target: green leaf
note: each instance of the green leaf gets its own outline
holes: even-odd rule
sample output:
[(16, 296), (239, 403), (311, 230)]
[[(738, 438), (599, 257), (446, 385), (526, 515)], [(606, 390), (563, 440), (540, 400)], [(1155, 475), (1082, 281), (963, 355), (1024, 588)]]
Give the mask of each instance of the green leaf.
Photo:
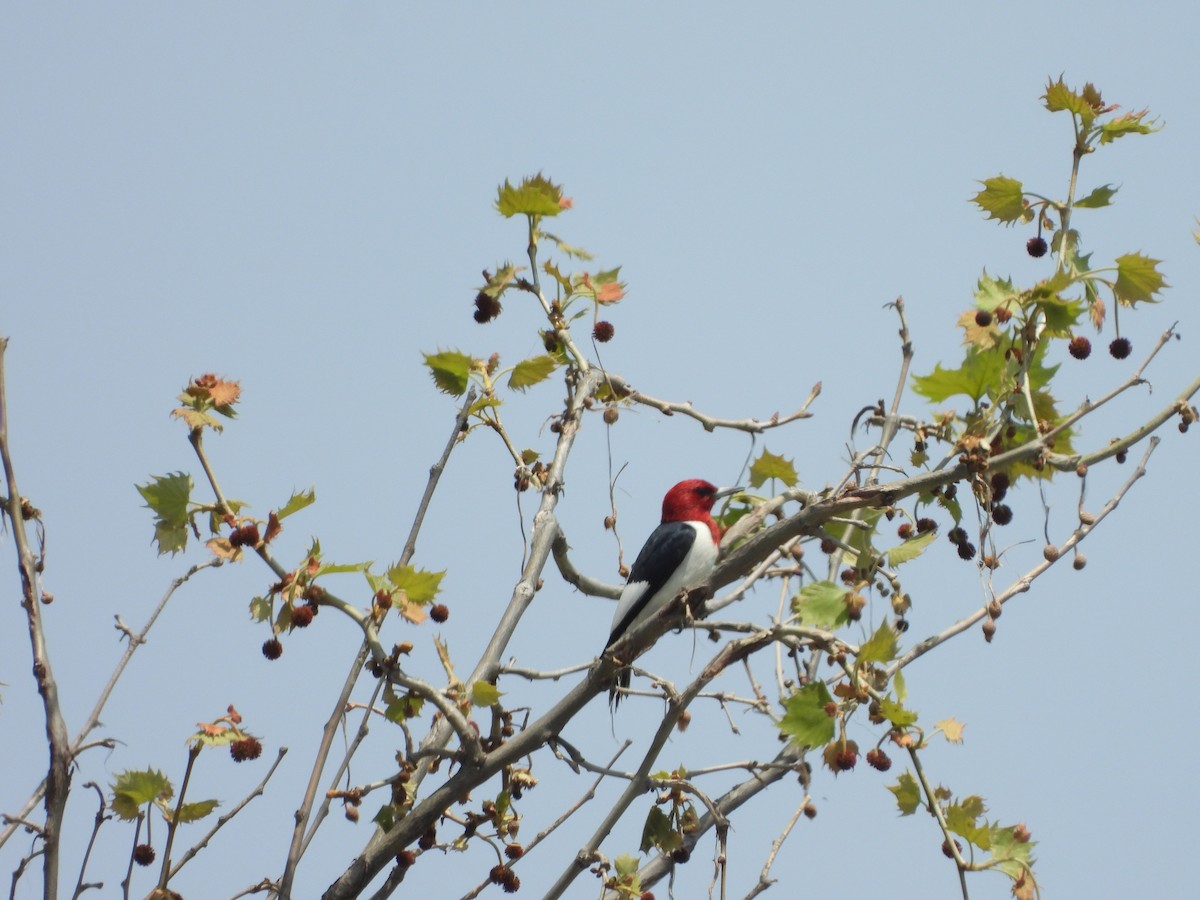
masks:
[(1119, 302), (1129, 305), (1142, 301), (1156, 302), (1154, 294), (1167, 287), (1162, 274), (1156, 268), (1162, 262), (1137, 253), (1121, 255), (1115, 260), (1118, 270), (1117, 279), (1113, 289), (1114, 295)]
[[(210, 534), (219, 535), (224, 522), (224, 511), (213, 505), (193, 510), (191, 515), (193, 523), (197, 512), (207, 509), (208, 513)], [(226, 497), (226, 504), (235, 515), (239, 515), (241, 510), (250, 506), (246, 502)]]
[(574, 288), (572, 282), (568, 277), (563, 275), (556, 265), (550, 261), (546, 261), (542, 267), (544, 272), (554, 278), (560, 289), (564, 300), (569, 297), (574, 293)]
[(852, 549), (853, 553), (847, 553), (844, 558), (847, 565), (858, 567), (869, 563), (859, 563), (860, 559), (869, 560), (878, 555), (873, 546), (873, 540), (877, 533), (877, 524), (883, 515), (883, 511), (879, 509), (864, 509), (856, 513), (858, 525), (850, 528), (843, 538), (843, 542)]
[(1142, 110), (1137, 112), (1132, 112), (1102, 124), (1098, 130), (1100, 134), (1100, 144), (1107, 144), (1121, 137), (1132, 134), (1148, 134), (1160, 130), (1163, 126), (1153, 119), (1147, 121), (1148, 110)]
[(395, 823), (394, 807), (390, 804), (384, 804), (375, 815), (372, 820), (381, 830), (385, 834), (391, 830)]
[(1112, 198), (1118, 190), (1110, 184), (1106, 184), (1096, 188), (1084, 198), (1075, 201), (1074, 207), (1079, 208), (1099, 208), (1109, 206)]
[(219, 801), (214, 799), (203, 801), (184, 803), (177, 812), (173, 809), (163, 809), (164, 817), (169, 821), (173, 820), (180, 824), (185, 824), (203, 819), (214, 811), (219, 805)]
[(1007, 367), (1002, 352), (980, 351), (973, 347), (968, 347), (961, 367), (953, 370), (943, 369), (940, 363), (936, 365), (933, 373), (923, 376), (914, 376), (913, 390), (936, 404), (956, 395), (964, 394), (976, 403), (991, 392), (999, 389), (1002, 377)]
[(222, 725), (211, 725), (203, 728), (189, 738), (189, 742), (194, 742), (195, 746), (223, 747), (228, 746), (238, 739), (238, 734), (233, 728)]
[(358, 572), (364, 572), (373, 564), (370, 562), (363, 562), (359, 563), (329, 564), (322, 563), (311, 577), (316, 578), (325, 575)]
[(907, 692), (906, 683), (901, 670), (897, 670), (893, 678), (893, 685), (897, 699), (901, 704), (907, 699)]
[(479, 291), (484, 294), (498, 300), (512, 284), (517, 274), (524, 267), (518, 267), (511, 263), (507, 262), (497, 268), (497, 272), (489, 277), (486, 283)]
[(494, 807), (495, 811), (494, 816), (494, 820), (503, 820), (511, 808), (511, 795), (508, 789), (501, 789), (498, 793), (494, 801)]
[(542, 235), (555, 243), (559, 250), (568, 256), (586, 261), (593, 259), (593, 255), (581, 247), (574, 246), (566, 242), (556, 235), (543, 231)]
[(158, 545), (160, 555), (167, 553), (174, 554), (185, 549), (188, 536), (188, 507), (193, 483), (190, 476), (181, 471), (164, 476), (155, 476), (147, 485), (135, 485), (138, 491), (146, 502), (146, 506), (155, 513), (155, 540)]
[(639, 849), (642, 853), (657, 847), (664, 852), (670, 852), (678, 847), (681, 843), (680, 835), (672, 828), (670, 818), (663, 812), (661, 808), (656, 805), (650, 808), (644, 826)]
[(901, 816), (912, 815), (921, 804), (920, 788), (914, 776), (910, 772), (905, 772), (900, 776), (896, 785), (891, 786), (887, 788), (895, 795)]
[(623, 878), (627, 876), (636, 876), (640, 865), (639, 857), (628, 854), (622, 854), (613, 860), (614, 871), (619, 878)]
[(984, 310), (991, 311), (1017, 296), (1011, 279), (992, 278), (985, 268), (977, 284), (977, 288), (974, 295), (977, 307)]
[(882, 620), (872, 637), (861, 645), (857, 658), (859, 664), (888, 662), (895, 658), (898, 645), (898, 635), (887, 620)]
[(424, 699), (411, 693), (392, 698), (385, 709), (385, 716), (388, 720), (398, 724), (419, 715), (424, 705)]
[(541, 355), (524, 360), (517, 364), (513, 369), (509, 377), (508, 388), (522, 391), (547, 379), (553, 372), (558, 364), (555, 358), (549, 355)]
[(1033, 864), (1032, 851), (1038, 842), (1030, 840), (1020, 841), (1016, 839), (1013, 826), (994, 824), (989, 829), (989, 840), (991, 856), (998, 861), (997, 867), (1014, 879), (1020, 877)]
[(472, 363), (472, 357), (458, 351), (441, 351), (435, 354), (423, 354), (425, 362), (438, 389), (453, 396), (460, 396), (467, 391)]
[(931, 545), (936, 538), (936, 532), (932, 530), (913, 537), (886, 551), (889, 566), (894, 567), (918, 557)]
[(918, 719), (918, 714), (914, 711), (906, 709), (900, 703), (889, 698), (880, 701), (879, 712), (895, 726), (902, 727), (914, 724)]
[(158, 770), (128, 770), (118, 774), (112, 785), (113, 794), (112, 808), (123, 820), (132, 820), (136, 819), (142, 807), (151, 802), (170, 799), (173, 795), (173, 788), (168, 778)]
[(1045, 322), (1045, 335), (1052, 337), (1065, 337), (1070, 336), (1078, 322), (1084, 307), (1082, 301), (1075, 299), (1066, 299), (1054, 294), (1037, 300), (1035, 306), (1043, 314)]
[(277, 511), (276, 515), (277, 519), (282, 520), (315, 502), (315, 489), (311, 488), (306, 491), (295, 491), (285, 505)]
[(1024, 202), (1023, 186), (1020, 181), (1001, 175), (980, 182), (985, 187), (971, 199), (987, 214), (989, 219), (996, 219), (1006, 224), (1012, 224), (1027, 217), (1027, 208)]
[(387, 577), (394, 587), (405, 591), (410, 602), (422, 604), (432, 601), (436, 596), (440, 588), (440, 582), (446, 574), (445, 570), (438, 572), (418, 570), (408, 565), (394, 565), (387, 572)]
[(509, 217), (520, 214), (542, 216), (557, 216), (561, 210), (562, 188), (540, 174), (525, 178), (515, 187), (506, 179), (504, 185), (499, 188), (496, 207), (502, 216)]
[(797, 746), (820, 747), (832, 741), (836, 733), (835, 718), (829, 715), (825, 708), (834, 700), (823, 681), (814, 681), (794, 693), (785, 703), (786, 712), (780, 724), (781, 733), (789, 737)]
[(944, 811), (949, 830), (957, 834), (983, 850), (990, 849), (990, 829), (986, 822), (981, 825), (978, 821), (986, 810), (981, 797), (971, 795), (959, 802), (948, 805)]
[(250, 602), (249, 609), (252, 620), (259, 623), (269, 621), (272, 616), (272, 605), (269, 599), (261, 597), (255, 597)]
[(471, 687), (471, 701), (474, 706), (478, 707), (487, 708), (493, 706), (498, 703), (502, 694), (495, 685), (484, 681), (475, 681)]
[(847, 593), (845, 588), (828, 581), (806, 584), (792, 603), (793, 610), (799, 617), (802, 624), (814, 627), (835, 629), (847, 623), (848, 619), (845, 597)]
[(503, 405), (503, 401), (496, 397), (483, 396), (474, 402), (468, 411), (468, 415), (477, 416), (485, 409), (494, 408)]
[(1049, 346), (1048, 342), (1042, 342), (1035, 353), (1029, 369), (1029, 377), (1031, 388), (1035, 391), (1040, 391), (1049, 384), (1060, 367), (1060, 363), (1049, 366), (1044, 365)]
[(421, 714), (421, 707), (425, 707), (425, 701), (420, 697), (413, 694), (405, 694), (399, 697), (392, 697), (384, 711), (384, 718), (397, 724), (408, 719), (414, 719)]
[(758, 488), (770, 479), (775, 479), (789, 487), (795, 486), (799, 479), (792, 461), (764, 449), (760, 455), (750, 466), (750, 483), (752, 487)]
[(1060, 76), (1059, 81), (1048, 83), (1044, 98), (1046, 109), (1052, 112), (1068, 111), (1079, 117), (1085, 127), (1089, 127), (1094, 120), (1098, 110), (1102, 105), (1098, 93), (1090, 84), (1085, 87), (1085, 93), (1094, 98), (1095, 106), (1087, 97), (1067, 87)]

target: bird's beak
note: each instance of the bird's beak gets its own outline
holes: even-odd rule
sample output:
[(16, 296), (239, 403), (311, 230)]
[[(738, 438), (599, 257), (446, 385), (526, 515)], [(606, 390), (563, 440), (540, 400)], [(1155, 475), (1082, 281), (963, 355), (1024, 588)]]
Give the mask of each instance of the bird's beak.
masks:
[(714, 500), (718, 500), (735, 494), (745, 489), (744, 486), (733, 486), (731, 487), (727, 487), (719, 488), (714, 495)]

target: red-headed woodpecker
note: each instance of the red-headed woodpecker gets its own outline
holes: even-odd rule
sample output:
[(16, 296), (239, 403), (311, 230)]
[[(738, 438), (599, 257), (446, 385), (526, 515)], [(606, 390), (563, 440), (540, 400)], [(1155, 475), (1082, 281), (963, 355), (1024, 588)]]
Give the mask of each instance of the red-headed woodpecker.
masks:
[[(698, 587), (706, 582), (716, 563), (721, 531), (711, 515), (711, 510), (718, 499), (739, 491), (741, 487), (719, 488), (704, 480), (690, 479), (678, 483), (667, 492), (663, 500), (661, 524), (654, 530), (637, 556), (619, 600), (606, 650), (632, 629), (660, 611), (684, 589)], [(627, 667), (621, 670), (610, 695), (614, 708), (621, 696), (616, 687), (629, 688), (632, 671)]]

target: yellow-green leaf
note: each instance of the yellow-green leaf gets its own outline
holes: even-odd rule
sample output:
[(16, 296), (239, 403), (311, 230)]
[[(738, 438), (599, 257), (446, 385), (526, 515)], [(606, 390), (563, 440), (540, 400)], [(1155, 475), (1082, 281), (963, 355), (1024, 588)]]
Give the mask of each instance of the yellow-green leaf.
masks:
[(869, 663), (885, 663), (895, 658), (898, 645), (898, 637), (896, 632), (887, 620), (883, 620), (871, 638), (861, 645), (857, 658), (858, 664)]
[(112, 808), (124, 821), (136, 819), (143, 806), (153, 801), (170, 799), (173, 795), (173, 788), (169, 779), (161, 772), (151, 769), (145, 770), (128, 770), (117, 774), (112, 786), (113, 795)]
[(845, 588), (828, 581), (806, 584), (792, 603), (793, 610), (799, 617), (802, 624), (819, 628), (837, 628), (847, 623), (848, 617), (845, 599), (847, 592)]
[(914, 559), (930, 546), (936, 538), (936, 532), (931, 530), (907, 540), (887, 551), (888, 564), (893, 567)]
[(1085, 88), (1086, 96), (1067, 87), (1061, 77), (1058, 81), (1049, 83), (1044, 98), (1046, 109), (1052, 112), (1061, 111), (1069, 111), (1080, 118), (1085, 127), (1090, 126), (1101, 106), (1100, 95), (1089, 83)]
[(835, 718), (829, 715), (827, 708), (833, 701), (830, 693), (823, 681), (814, 681), (794, 693), (786, 702), (786, 712), (780, 723), (781, 733), (789, 737), (798, 746), (818, 747), (826, 744), (833, 739), (836, 731)]
[(992, 311), (997, 307), (1017, 296), (1011, 279), (993, 278), (985, 269), (977, 283), (977, 288), (974, 294), (977, 307), (984, 310)]
[(764, 449), (760, 455), (752, 464), (750, 468), (750, 483), (752, 487), (758, 488), (771, 479), (776, 479), (786, 486), (791, 487), (797, 483), (798, 477), (793, 462), (780, 455), (774, 454)]
[(1024, 201), (1023, 186), (1020, 181), (1001, 175), (980, 182), (985, 186), (971, 199), (987, 214), (989, 219), (996, 219), (1008, 225), (1026, 218), (1027, 210)]
[(1102, 124), (1099, 128), (1101, 144), (1108, 144), (1120, 137), (1132, 134), (1148, 134), (1160, 130), (1163, 126), (1154, 119), (1147, 120), (1148, 110), (1143, 110), (1135, 112), (1131, 112), (1108, 122)]
[(893, 725), (901, 727), (914, 724), (918, 719), (918, 714), (914, 711), (904, 708), (902, 704), (889, 698), (886, 698), (880, 701), (879, 708), (880, 714), (889, 720)]
[(475, 681), (471, 687), (471, 701), (474, 706), (486, 708), (494, 705), (499, 702), (499, 699), (502, 695), (495, 685), (484, 681)]
[(164, 817), (169, 821), (173, 820), (180, 824), (185, 824), (203, 819), (212, 813), (219, 805), (219, 801), (214, 799), (203, 801), (184, 803), (177, 812), (172, 808), (163, 808)]
[(622, 854), (613, 860), (614, 870), (618, 877), (636, 876), (640, 865), (639, 857), (628, 854)]
[(541, 355), (524, 360), (517, 364), (513, 369), (509, 377), (508, 386), (513, 389), (522, 391), (547, 379), (557, 366), (555, 358), (549, 355)]
[(276, 515), (279, 520), (282, 520), (315, 502), (315, 489), (311, 488), (306, 491), (295, 491), (291, 497), (283, 507), (279, 509)]
[(498, 190), (496, 208), (504, 217), (511, 217), (518, 214), (542, 216), (556, 216), (562, 209), (562, 188), (540, 174), (525, 178), (515, 187), (507, 180)]
[(1167, 287), (1163, 275), (1156, 268), (1162, 262), (1138, 253), (1132, 253), (1117, 257), (1118, 275), (1113, 289), (1116, 299), (1123, 304), (1130, 305), (1140, 301), (1155, 301), (1154, 294)]
[(887, 787), (895, 796), (901, 815), (905, 816), (913, 814), (921, 804), (920, 788), (914, 776), (910, 772), (906, 772), (899, 777), (897, 784)]
[(398, 724), (408, 719), (416, 717), (420, 713), (425, 701), (417, 695), (409, 693), (404, 695), (392, 698), (385, 709), (385, 716), (388, 720)]
[(1074, 206), (1078, 208), (1100, 208), (1110, 205), (1111, 199), (1118, 190), (1110, 184), (1106, 184), (1096, 188), (1084, 198), (1075, 201)]
[(251, 600), (249, 608), (251, 617), (255, 622), (265, 622), (271, 620), (272, 610), (272, 606), (270, 601), (262, 597), (256, 597)]
[(167, 553), (174, 554), (185, 549), (188, 535), (188, 506), (193, 483), (190, 476), (181, 471), (164, 476), (156, 476), (147, 485), (135, 485), (138, 491), (146, 502), (146, 506), (155, 513), (155, 540), (158, 545), (160, 555)]
[(956, 743), (962, 743), (965, 724), (958, 721), (951, 717), (935, 723), (935, 731), (941, 731), (949, 742)]
[(586, 261), (593, 259), (593, 255), (581, 247), (574, 246), (566, 242), (556, 235), (546, 232), (542, 232), (542, 235), (555, 243), (559, 250), (571, 257), (577, 258)]
[(432, 601), (440, 589), (440, 583), (445, 575), (445, 570), (438, 572), (419, 570), (409, 565), (390, 567), (386, 575), (394, 587), (405, 591), (410, 602), (422, 604)]
[(962, 394), (977, 402), (992, 391), (998, 391), (1002, 375), (1007, 365), (1002, 353), (991, 351), (979, 351), (972, 346), (967, 348), (961, 368), (952, 370), (944, 369), (939, 362), (933, 372), (924, 376), (913, 376), (913, 390), (935, 403), (940, 403), (955, 395)]
[(435, 354), (423, 354), (425, 362), (438, 389), (449, 394), (460, 396), (467, 390), (472, 362), (472, 357), (458, 351), (442, 351)]

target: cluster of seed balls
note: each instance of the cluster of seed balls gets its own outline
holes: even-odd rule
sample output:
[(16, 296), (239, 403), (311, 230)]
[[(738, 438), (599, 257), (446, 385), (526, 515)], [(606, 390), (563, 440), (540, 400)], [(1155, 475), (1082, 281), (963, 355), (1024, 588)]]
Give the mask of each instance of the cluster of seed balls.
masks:
[[(985, 328), (991, 325), (994, 319), (1002, 324), (1011, 318), (1011, 313), (1006, 307), (998, 307), (993, 313), (985, 310), (978, 311), (975, 315), (975, 321), (978, 326)], [(1069, 343), (1068, 350), (1071, 356), (1080, 360), (1087, 359), (1091, 353), (1091, 342), (1085, 336), (1074, 336)], [(1129, 339), (1118, 336), (1109, 344), (1109, 352), (1114, 359), (1123, 360), (1132, 353), (1132, 344)], [(1038, 258), (1044, 256), (1048, 249), (1047, 241), (1039, 234), (1026, 242), (1026, 250), (1031, 257)]]
[[(1011, 318), (1011, 313), (1003, 307), (998, 307), (994, 313), (984, 310), (977, 311), (975, 315), (975, 323), (982, 328), (990, 326), (994, 320), (1002, 323)], [(1092, 349), (1090, 340), (1084, 336), (1073, 336), (1069, 343), (1068, 350), (1071, 356), (1080, 360), (1088, 359)], [(1109, 343), (1109, 352), (1114, 358), (1120, 360), (1127, 358), (1132, 353), (1132, 342), (1126, 337), (1117, 337)]]

